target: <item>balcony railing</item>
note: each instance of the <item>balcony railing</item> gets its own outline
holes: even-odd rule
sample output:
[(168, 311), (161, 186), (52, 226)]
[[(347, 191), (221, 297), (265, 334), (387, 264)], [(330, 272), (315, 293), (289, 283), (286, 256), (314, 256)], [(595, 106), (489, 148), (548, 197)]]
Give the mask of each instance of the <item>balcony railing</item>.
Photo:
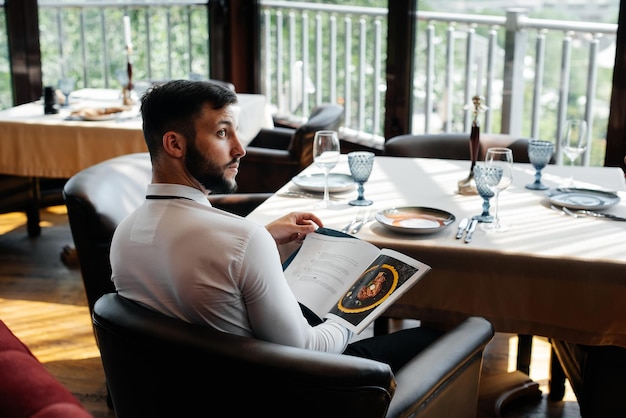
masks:
[[(585, 164), (602, 165), (610, 95), (617, 24), (610, 24), (531, 19), (521, 10), (508, 10), (504, 16), (467, 15), (418, 11), (417, 50), (405, 52), (415, 55), (413, 133), (468, 131), (472, 116), (467, 106), (476, 92), (484, 95), (488, 109), (481, 120), (484, 132), (508, 132), (516, 135), (552, 139), (559, 138), (565, 120), (570, 117), (585, 118), (591, 128), (592, 151), (584, 157)], [(380, 148), (383, 142), (387, 9), (286, 1), (262, 0), (262, 92), (267, 95), (277, 116), (304, 119), (315, 105), (326, 101), (342, 103), (347, 111), (342, 133), (356, 141)], [(77, 1), (39, 0), (43, 85), (54, 85), (61, 78), (69, 75), (77, 79), (79, 87), (119, 87), (116, 75), (125, 65), (122, 15), (129, 15), (132, 20), (135, 80), (209, 77), (208, 21), (206, 1)], [(0, 55), (0, 98), (10, 97), (10, 82), (5, 83), (9, 59)]]

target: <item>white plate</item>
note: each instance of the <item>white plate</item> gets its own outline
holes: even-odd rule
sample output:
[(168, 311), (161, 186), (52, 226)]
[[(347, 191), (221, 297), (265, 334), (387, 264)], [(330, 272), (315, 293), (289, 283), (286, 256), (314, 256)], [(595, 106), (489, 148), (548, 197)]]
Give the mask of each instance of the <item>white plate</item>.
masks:
[(548, 199), (552, 204), (573, 209), (578, 209), (597, 210), (607, 208), (619, 202), (620, 198), (615, 192), (578, 188), (558, 188), (546, 192)]
[(106, 114), (100, 115), (91, 115), (93, 116), (85, 115), (79, 115), (82, 120), (85, 121), (105, 121), (112, 120), (118, 117), (119, 116), (119, 112), (117, 113)]
[(403, 233), (416, 234), (425, 234), (437, 232), (442, 230), (454, 223), (456, 219), (454, 215), (448, 212), (439, 209), (424, 207), (401, 207), (397, 208), (392, 208), (380, 211), (375, 215), (375, 219), (384, 226), (392, 230)]
[[(294, 177), (292, 180), (294, 184), (303, 189), (312, 192), (323, 192), (325, 182), (324, 175), (320, 173), (321, 174), (303, 175)], [(329, 192), (333, 193), (353, 190), (356, 186), (356, 184), (350, 175), (337, 173), (330, 173), (328, 177)]]

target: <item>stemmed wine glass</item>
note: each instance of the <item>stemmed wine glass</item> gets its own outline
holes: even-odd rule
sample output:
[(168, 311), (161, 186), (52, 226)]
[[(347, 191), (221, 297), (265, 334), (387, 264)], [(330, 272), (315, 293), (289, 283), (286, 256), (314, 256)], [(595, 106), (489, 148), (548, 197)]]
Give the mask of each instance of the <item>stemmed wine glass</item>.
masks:
[(476, 165), (473, 170), (475, 183), (479, 195), (483, 198), (482, 213), (472, 217), (480, 222), (488, 223), (493, 222), (494, 218), (490, 213), (490, 200), (495, 194), (490, 185), (499, 183), (503, 171), (501, 167), (489, 167), (482, 165)]
[(543, 140), (531, 139), (528, 146), (528, 156), (530, 162), (536, 170), (534, 182), (525, 186), (527, 189), (536, 190), (545, 190), (549, 187), (541, 182), (541, 171), (549, 162), (552, 157), (554, 146), (552, 142)]
[(357, 199), (349, 201), (349, 205), (362, 206), (372, 205), (373, 201), (364, 198), (364, 184), (369, 179), (373, 166), (375, 154), (371, 152), (363, 151), (355, 151), (349, 153), (348, 156), (349, 168), (353, 179), (358, 185), (358, 195)]
[(491, 223), (482, 223), (481, 228), (486, 231), (492, 231), (499, 232), (508, 230), (508, 226), (500, 222), (499, 215), (499, 196), (500, 192), (508, 187), (512, 182), (513, 170), (512, 172), (513, 160), (512, 150), (508, 148), (496, 147), (487, 149), (485, 160), (485, 167), (496, 167), (501, 168), (502, 174), (499, 178), (495, 176), (488, 181), (489, 187), (494, 191), (495, 207), (494, 221)]
[[(561, 148), (570, 161), (570, 167), (573, 167), (575, 162), (582, 153), (586, 150), (588, 141), (587, 134), (587, 126), (586, 121), (577, 119), (567, 120), (565, 132), (561, 141)], [(574, 184), (573, 177), (573, 169), (570, 177), (565, 182), (567, 186), (571, 186)]]
[(329, 195), (328, 178), (329, 173), (336, 165), (339, 160), (340, 154), (340, 144), (337, 131), (323, 130), (315, 133), (313, 144), (313, 157), (314, 163), (324, 172), (324, 195), (323, 200), (315, 207), (324, 208), (332, 206)]
[(61, 92), (65, 97), (65, 98), (64, 102), (62, 106), (64, 107), (68, 107), (69, 105), (69, 97), (70, 93), (74, 90), (76, 82), (74, 78), (63, 78), (59, 80), (59, 88)]

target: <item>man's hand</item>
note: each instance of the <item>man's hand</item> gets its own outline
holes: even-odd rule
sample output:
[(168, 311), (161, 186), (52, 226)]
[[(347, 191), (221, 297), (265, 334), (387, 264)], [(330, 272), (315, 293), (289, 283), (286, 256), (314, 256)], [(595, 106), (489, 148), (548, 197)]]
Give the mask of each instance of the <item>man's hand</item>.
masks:
[(266, 227), (278, 245), (296, 241), (300, 242), (304, 240), (305, 236), (309, 233), (313, 232), (324, 225), (318, 217), (311, 213), (305, 212), (292, 212), (270, 223)]

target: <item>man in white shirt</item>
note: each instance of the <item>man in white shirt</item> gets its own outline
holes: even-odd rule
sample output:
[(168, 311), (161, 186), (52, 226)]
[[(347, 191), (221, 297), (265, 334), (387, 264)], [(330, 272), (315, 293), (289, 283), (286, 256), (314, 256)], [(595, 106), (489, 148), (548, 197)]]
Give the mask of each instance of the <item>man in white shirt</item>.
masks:
[[(146, 201), (116, 228), (111, 247), (112, 279), (120, 295), (170, 316), (194, 323), (205, 324), (222, 331), (307, 349), (364, 356), (387, 362), (396, 370), (439, 335), (438, 331), (418, 328), (349, 344), (353, 334), (339, 323), (327, 320), (316, 325), (309, 324), (284, 278), (277, 245), (300, 240), (324, 224), (312, 213), (299, 212), (286, 215), (264, 227), (244, 218), (213, 208), (207, 198), (208, 193), (235, 192), (239, 161), (246, 153), (237, 136), (237, 126), (233, 106), (237, 101), (237, 95), (226, 88), (207, 82), (175, 80), (149, 90), (142, 99), (143, 132), (152, 161), (152, 184), (148, 185)], [(391, 343), (387, 341), (392, 336), (403, 341)]]

